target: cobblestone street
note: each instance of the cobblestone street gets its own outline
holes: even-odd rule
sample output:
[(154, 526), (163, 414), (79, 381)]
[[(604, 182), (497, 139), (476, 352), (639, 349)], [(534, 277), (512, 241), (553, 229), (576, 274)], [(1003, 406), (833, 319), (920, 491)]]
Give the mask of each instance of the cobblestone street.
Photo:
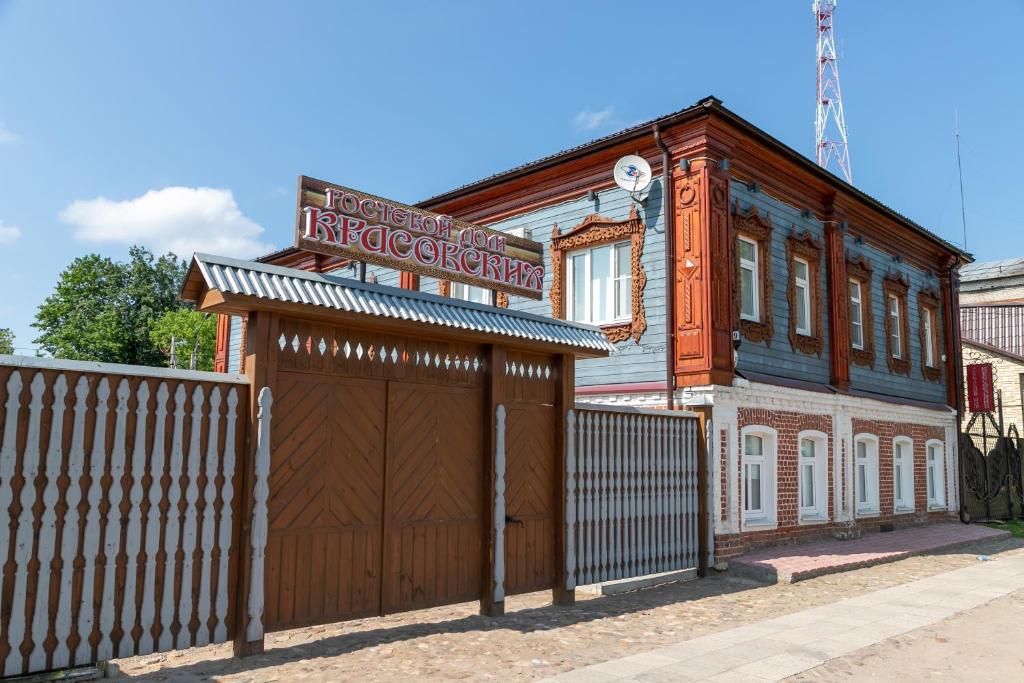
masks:
[(501, 618), (479, 617), (475, 603), (269, 634), (266, 654), (238, 661), (230, 657), (231, 646), (219, 646), (118, 661), (122, 673), (145, 680), (187, 680), (258, 681), (327, 680), (398, 681), (416, 677), (438, 680), (535, 680), (589, 665), (648, 651), (737, 626), (822, 605), (978, 563), (978, 554), (995, 555), (1024, 546), (1018, 539), (982, 542), (947, 552), (909, 558), (893, 563), (810, 579), (794, 584), (766, 585), (727, 574), (615, 596), (591, 597), (579, 592), (575, 608), (551, 607), (548, 592), (508, 599), (509, 614)]

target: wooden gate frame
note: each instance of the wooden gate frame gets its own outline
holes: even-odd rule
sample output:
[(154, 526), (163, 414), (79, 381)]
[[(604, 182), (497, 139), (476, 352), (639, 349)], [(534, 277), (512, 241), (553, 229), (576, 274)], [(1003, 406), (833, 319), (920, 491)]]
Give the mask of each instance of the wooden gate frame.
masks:
[[(504, 591), (494, 583), (502, 553), (497, 546), (505, 519), (495, 519), (496, 483), (495, 460), (499, 457), (498, 410), (506, 399), (506, 353), (511, 350), (551, 356), (554, 368), (556, 422), (551, 454), (556, 458), (555, 479), (551, 484), (555, 557), (551, 587), (555, 605), (573, 605), (576, 593), (565, 588), (566, 546), (564, 493), (567, 485), (564, 461), (567, 411), (575, 404), (574, 366), (576, 357), (606, 357), (611, 347), (598, 329), (551, 320), (552, 325), (567, 326), (577, 335), (592, 335), (601, 341), (588, 344), (559, 343), (525, 335), (500, 334), (412, 320), (399, 320), (380, 315), (231, 291), (229, 286), (219, 290), (217, 280), (208, 277), (197, 256), (192, 262), (181, 298), (195, 302), (200, 311), (248, 316), (244, 368), (251, 384), (246, 455), (254, 454), (259, 426), (259, 407), (257, 399), (263, 387), (276, 387), (276, 355), (282, 317), (345, 326), (372, 332), (413, 336), (443, 342), (469, 342), (485, 345), (485, 369), (484, 406), (487, 417), (482, 452), (491, 456), (484, 458), (481, 554), (480, 613), (486, 615), (504, 614)], [(236, 594), (235, 655), (246, 656), (263, 652), (264, 642), (262, 628), (250, 630), (250, 591), (253, 580), (251, 544), (242, 543)], [(312, 278), (329, 285), (351, 287), (355, 292), (368, 291), (430, 304), (480, 310), (479, 306), (436, 296), (286, 269), (252, 263), (252, 270), (269, 272), (274, 277)], [(241, 490), (241, 538), (248, 539), (252, 533), (253, 487), (253, 463), (244, 463)], [(533, 319), (537, 317), (490, 308), (487, 314)]]

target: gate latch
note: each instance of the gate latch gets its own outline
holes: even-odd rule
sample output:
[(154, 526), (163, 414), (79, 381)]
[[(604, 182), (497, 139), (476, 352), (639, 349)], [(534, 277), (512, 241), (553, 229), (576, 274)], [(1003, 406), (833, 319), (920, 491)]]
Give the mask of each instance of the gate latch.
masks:
[(525, 521), (517, 519), (509, 515), (505, 515), (505, 520), (506, 524), (517, 524), (525, 527)]

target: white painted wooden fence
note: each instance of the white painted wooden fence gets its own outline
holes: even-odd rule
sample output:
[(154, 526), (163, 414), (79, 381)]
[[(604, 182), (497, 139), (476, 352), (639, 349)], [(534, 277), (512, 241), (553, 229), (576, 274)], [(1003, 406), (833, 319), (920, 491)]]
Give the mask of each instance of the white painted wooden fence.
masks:
[(579, 405), (568, 413), (566, 441), (567, 486), (566, 491), (566, 589), (581, 585), (698, 567), (698, 529), (699, 502), (698, 475), (698, 419), (693, 413)]
[(138, 368), (21, 360), (0, 357), (0, 577), (0, 669), (6, 677), (114, 658), (225, 641), (232, 635), (235, 566), (238, 561), (238, 501), (239, 473), (248, 387), (237, 377)]

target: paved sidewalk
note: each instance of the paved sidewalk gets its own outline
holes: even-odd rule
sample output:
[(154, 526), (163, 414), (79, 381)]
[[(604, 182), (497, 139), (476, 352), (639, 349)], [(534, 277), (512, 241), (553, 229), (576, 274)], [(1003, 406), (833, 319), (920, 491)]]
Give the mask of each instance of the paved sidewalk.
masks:
[(648, 652), (625, 657), (578, 669), (546, 680), (565, 682), (603, 683), (607, 681), (777, 681), (813, 668), (833, 659), (896, 636), (937, 622), (1024, 588), (1024, 553), (1016, 551), (1002, 555), (997, 559), (830, 604), (685, 641)]
[(736, 557), (729, 561), (731, 571), (763, 580), (791, 583), (822, 575), (899, 560), (912, 555), (959, 546), (981, 540), (1008, 537), (1009, 531), (994, 529), (976, 524), (944, 523), (883, 533), (870, 533), (853, 540), (827, 540), (768, 548)]

